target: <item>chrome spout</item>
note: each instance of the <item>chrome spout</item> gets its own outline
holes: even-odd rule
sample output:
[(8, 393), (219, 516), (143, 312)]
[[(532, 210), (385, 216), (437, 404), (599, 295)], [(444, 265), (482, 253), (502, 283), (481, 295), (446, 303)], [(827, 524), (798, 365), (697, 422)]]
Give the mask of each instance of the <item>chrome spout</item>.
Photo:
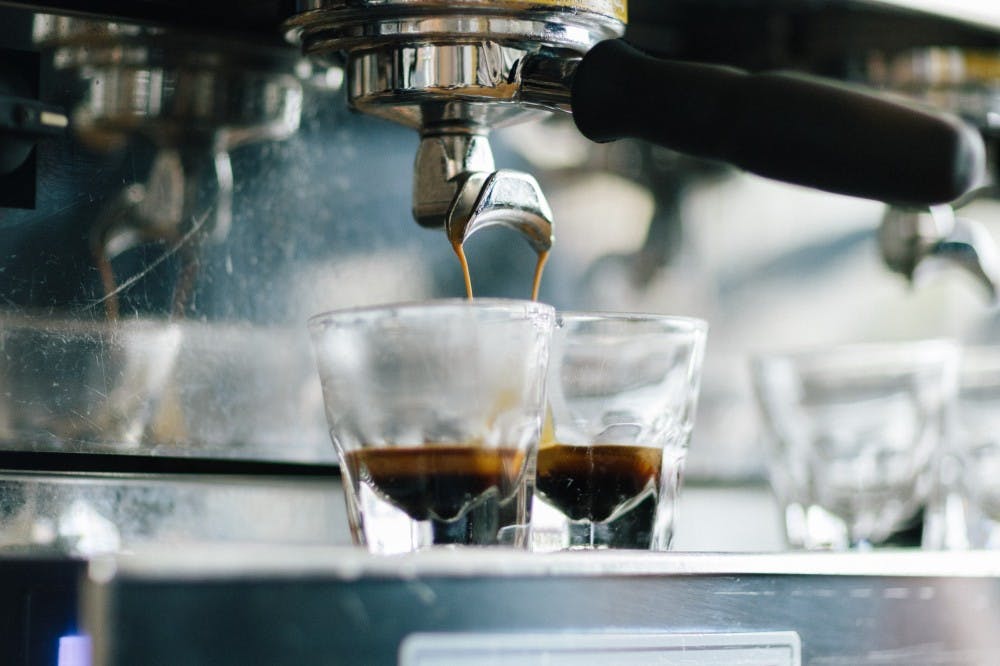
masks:
[(944, 205), (922, 210), (890, 207), (883, 218), (879, 231), (879, 244), (883, 259), (891, 270), (901, 274), (912, 283), (918, 271), (922, 273), (933, 270), (938, 266), (948, 265), (961, 267), (983, 286), (992, 304), (997, 304), (1000, 290), (1000, 251), (991, 235), (983, 225), (973, 220), (955, 217), (952, 207)]
[(496, 225), (505, 226), (520, 232), (539, 255), (550, 250), (553, 240), (553, 214), (536, 180), (529, 174), (511, 170), (500, 170), (492, 173), (477, 173), (467, 174), (449, 211), (446, 223), (446, 232), (452, 244), (462, 244), (471, 235), (481, 229)]
[(461, 245), (472, 234), (486, 227), (498, 225), (508, 227), (522, 234), (537, 253), (547, 252), (553, 243), (553, 214), (537, 182), (530, 174), (512, 170), (494, 170), (493, 156), (486, 136), (471, 130), (460, 129), (446, 133), (427, 134), (422, 139), (415, 166), (413, 210), (415, 218), (422, 226), (444, 228), (449, 241), (454, 245)]

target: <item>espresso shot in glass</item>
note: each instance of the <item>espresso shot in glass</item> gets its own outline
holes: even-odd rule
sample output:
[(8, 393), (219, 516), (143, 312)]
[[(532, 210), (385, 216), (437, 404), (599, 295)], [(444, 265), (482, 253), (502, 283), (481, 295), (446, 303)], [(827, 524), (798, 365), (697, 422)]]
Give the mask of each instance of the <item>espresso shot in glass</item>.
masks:
[(312, 317), (310, 325), (331, 436), (340, 458), (350, 525), (354, 542), (376, 553), (397, 553), (444, 545), (502, 545), (524, 549), (528, 545), (534, 467), (544, 406), (546, 371), (555, 313), (550, 306), (526, 301), (481, 299), (476, 301), (452, 300), (333, 312)]
[(548, 378), (549, 407), (538, 455), (532, 544), (535, 551), (601, 548), (668, 550), (672, 539), (676, 505), (697, 399), (707, 325), (698, 319), (637, 314), (565, 313), (558, 314)]

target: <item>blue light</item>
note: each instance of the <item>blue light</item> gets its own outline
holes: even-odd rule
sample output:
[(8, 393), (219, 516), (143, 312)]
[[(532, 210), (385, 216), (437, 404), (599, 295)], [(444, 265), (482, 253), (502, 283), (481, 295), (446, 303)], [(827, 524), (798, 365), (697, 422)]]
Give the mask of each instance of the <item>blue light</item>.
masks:
[(91, 657), (91, 641), (88, 635), (77, 635), (66, 635), (59, 638), (59, 644), (57, 666), (91, 666), (92, 662)]

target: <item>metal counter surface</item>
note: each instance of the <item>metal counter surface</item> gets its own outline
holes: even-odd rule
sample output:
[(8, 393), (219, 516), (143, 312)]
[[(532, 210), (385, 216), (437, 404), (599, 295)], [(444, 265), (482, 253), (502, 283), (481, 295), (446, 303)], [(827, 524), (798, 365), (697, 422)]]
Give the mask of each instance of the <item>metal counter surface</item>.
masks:
[[(374, 557), (353, 548), (247, 547), (230, 545), (137, 549), (131, 555), (93, 559), (85, 589), (84, 620), (95, 641), (97, 664), (378, 663), (432, 663), (568, 663), (554, 644), (575, 646), (571, 663), (626, 663), (623, 645), (651, 650), (631, 657), (666, 664), (997, 664), (1000, 654), (1000, 554), (983, 552), (949, 553), (918, 552), (727, 554), (615, 552), (532, 554), (501, 550), (442, 550), (395, 557)], [(728, 641), (742, 641), (741, 661), (714, 650)], [(413, 644), (431, 647), (437, 662), (413, 657)], [(666, 648), (680, 643), (680, 653)]]
[(271, 476), (247, 474), (157, 474), (32, 472), (0, 470), (0, 549), (47, 549), (82, 558), (129, 550), (136, 544), (189, 542), (345, 545), (351, 543), (339, 478), (319, 476)]

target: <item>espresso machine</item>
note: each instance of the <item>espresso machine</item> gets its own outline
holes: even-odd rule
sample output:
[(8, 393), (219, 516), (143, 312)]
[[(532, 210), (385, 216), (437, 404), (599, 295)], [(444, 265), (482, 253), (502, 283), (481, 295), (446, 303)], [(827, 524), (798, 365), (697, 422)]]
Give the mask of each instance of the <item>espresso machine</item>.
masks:
[[(552, 252), (540, 298), (561, 307), (677, 310), (705, 316), (723, 331), (715, 368), (709, 367), (686, 491), (714, 515), (734, 515), (713, 530), (694, 512), (687, 550), (781, 550), (765, 534), (759, 460), (741, 439), (746, 426), (728, 353), (755, 330), (748, 320), (790, 316), (761, 302), (787, 298), (808, 313), (808, 290), (838, 283), (838, 293), (941, 299), (934, 286), (911, 292), (893, 271), (913, 281), (950, 264), (967, 321), (985, 310), (1000, 276), (991, 235), (958, 208), (973, 200), (991, 201), (996, 126), (988, 112), (918, 93), (877, 65), (929, 47), (997, 49), (1000, 20), (937, 7), (917, 12), (890, 2), (654, 2), (610, 0), (323, 0), (192, 3), (46, 0), (0, 4), (7, 25), (3, 90), (11, 115), (0, 179), (5, 369), (0, 414), (0, 533), (6, 626), (21, 638), (0, 645), (4, 663), (533, 663), (552, 658), (575, 663), (883, 663), (992, 663), (999, 659), (1000, 569), (983, 553), (894, 553), (859, 559), (829, 554), (595, 554), (591, 556), (431, 553), (404, 560), (371, 558), (353, 548), (303, 320), (322, 309), (463, 294), (453, 248), (466, 247), (477, 295), (525, 297), (535, 260)], [(123, 332), (94, 343), (92, 330), (111, 318)], [(735, 525), (742, 520), (757, 536), (733, 547)], [(735, 171), (759, 175), (737, 189), (723, 189)], [(754, 199), (795, 201), (790, 213)], [(840, 265), (863, 277), (845, 284)], [(740, 227), (723, 224), (738, 209)]]

